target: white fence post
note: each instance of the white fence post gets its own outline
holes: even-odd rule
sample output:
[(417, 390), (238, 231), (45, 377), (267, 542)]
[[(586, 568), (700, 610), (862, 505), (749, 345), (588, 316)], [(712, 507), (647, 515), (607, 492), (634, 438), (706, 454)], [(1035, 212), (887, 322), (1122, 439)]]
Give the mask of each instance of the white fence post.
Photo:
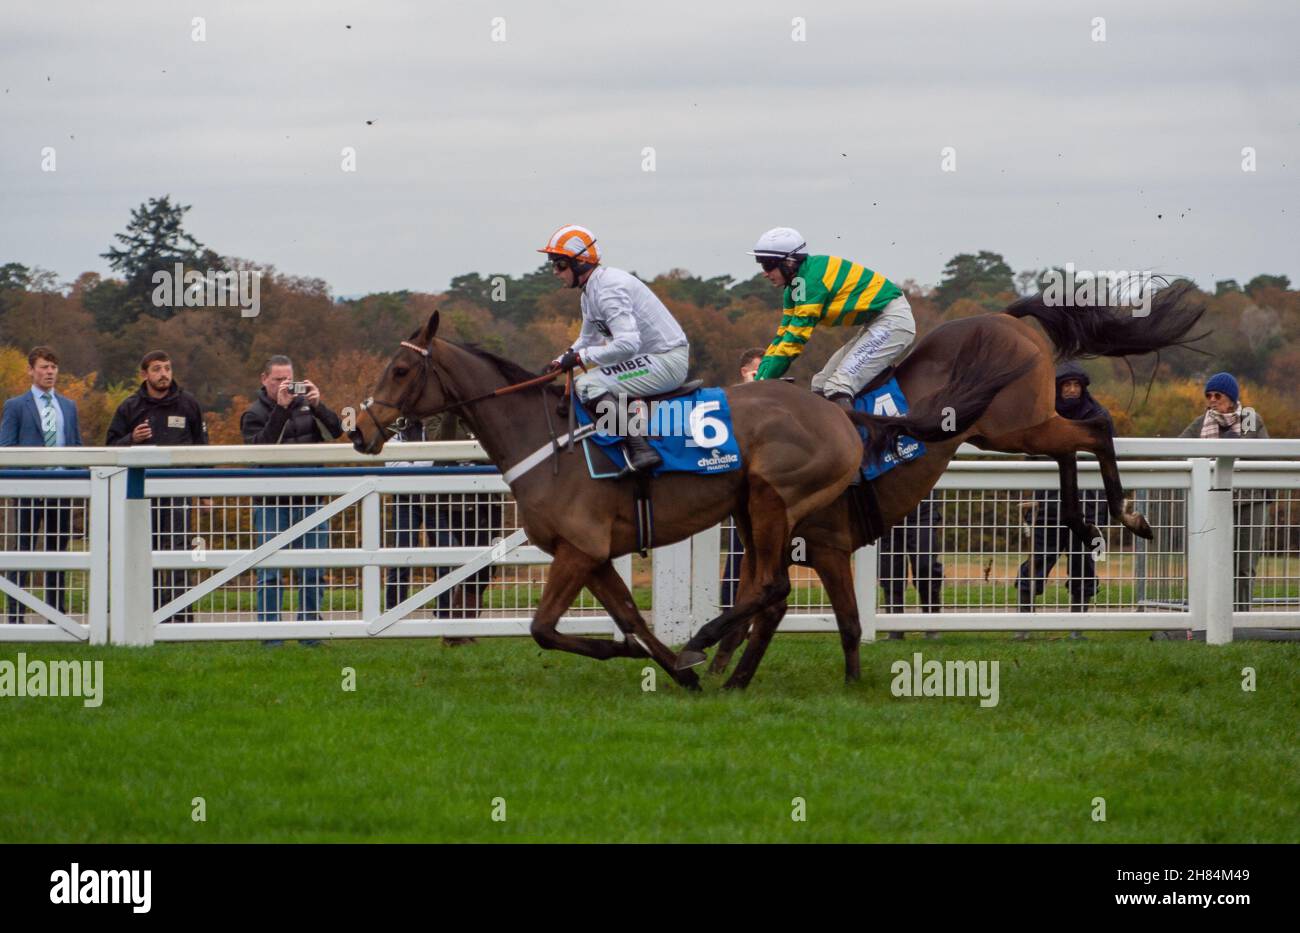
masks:
[(113, 472), (110, 478), (111, 501), (110, 510), (110, 573), (113, 598), (110, 608), (110, 639), (113, 644), (136, 645), (151, 645), (154, 641), (152, 594), (152, 554), (150, 500), (144, 497), (144, 467), (131, 467)]
[(873, 542), (855, 551), (854, 556), (854, 585), (861, 626), (860, 643), (873, 643), (877, 637), (878, 549), (877, 543)]
[(721, 577), (720, 573), (722, 525), (716, 525), (693, 536), (691, 540), (692, 577), (691, 592), (691, 630), (692, 634), (720, 613)]
[(1208, 492), (1208, 518), (1209, 542), (1208, 551), (1206, 639), (1208, 644), (1225, 644), (1233, 641), (1233, 617), (1235, 594), (1235, 575), (1233, 489), (1234, 457), (1218, 457), (1215, 462), (1212, 485)]
[(1190, 459), (1191, 479), (1187, 492), (1186, 523), (1186, 597), (1189, 616), (1188, 625), (1193, 630), (1206, 628), (1210, 538), (1209, 503), (1209, 492), (1212, 485), (1211, 464), (1207, 458)]
[[(360, 518), (361, 522), (361, 548), (376, 555), (382, 546), (382, 511), (381, 494), (377, 491), (372, 491), (364, 496), (361, 502)], [(381, 577), (381, 569), (377, 564), (368, 563), (361, 570), (361, 618), (374, 619), (381, 614), (381, 595), (383, 588)]]
[(88, 517), (89, 523), (87, 538), (90, 555), (90, 567), (87, 573), (87, 619), (90, 630), (90, 645), (108, 644), (109, 638), (110, 532), (112, 497), (112, 475), (123, 472), (120, 468), (95, 468), (90, 470), (91, 488)]
[(691, 580), (692, 564), (692, 540), (688, 538), (674, 544), (656, 548), (653, 552), (653, 584), (652, 588), (653, 630), (659, 640), (668, 645), (678, 645), (688, 641), (692, 634)]

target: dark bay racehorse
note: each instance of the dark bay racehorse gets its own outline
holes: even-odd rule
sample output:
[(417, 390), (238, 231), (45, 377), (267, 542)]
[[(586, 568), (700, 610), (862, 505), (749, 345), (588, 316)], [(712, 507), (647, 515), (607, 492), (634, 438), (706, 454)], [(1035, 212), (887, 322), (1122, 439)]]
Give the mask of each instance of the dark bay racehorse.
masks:
[[(1022, 299), (1001, 312), (948, 322), (925, 336), (894, 372), (913, 409), (903, 417), (853, 415), (871, 434), (867, 453), (877, 458), (904, 434), (926, 441), (926, 454), (879, 477), (874, 484), (886, 529), (902, 521), (934, 486), (963, 441), (986, 450), (1046, 455), (1056, 460), (1059, 469), (1061, 521), (1084, 541), (1095, 542), (1100, 532), (1084, 520), (1079, 504), (1076, 453), (1084, 450), (1097, 456), (1111, 516), (1136, 536), (1153, 537), (1145, 517), (1127, 510), (1113, 444), (1106, 420), (1072, 421), (1055, 413), (1055, 358), (1138, 355), (1192, 342), (1187, 335), (1205, 311), (1194, 285), (1180, 281), (1155, 293), (1148, 316), (1138, 317), (1122, 307), (1060, 307), (1047, 305), (1040, 295)], [(847, 493), (834, 503), (809, 515), (793, 532), (805, 542), (805, 563), (818, 571), (834, 610), (844, 652), (846, 681), (859, 678), (860, 625), (851, 571), (851, 554), (869, 540)], [(933, 430), (935, 415), (980, 383), (980, 365), (970, 365), (973, 358), (1024, 364), (1020, 375), (1004, 386), (968, 428), (956, 433)], [(744, 657), (726, 686), (745, 686), (784, 612), (784, 605), (768, 608), (753, 620)], [(681, 652), (684, 660), (721, 638), (710, 669), (721, 673), (746, 633), (745, 627), (709, 624)], [(1027, 322), (1031, 319), (1041, 324), (1042, 332)]]
[[(494, 354), (436, 337), (439, 320), (436, 310), (424, 327), (402, 343), (384, 371), (350, 435), (357, 450), (374, 454), (381, 450), (399, 418), (420, 418), (453, 408), (461, 415), (510, 485), (528, 541), (554, 557), (530, 630), (538, 644), (599, 659), (652, 656), (682, 686), (698, 688), (696, 672), (677, 667), (675, 654), (652, 635), (611, 559), (637, 550), (633, 480), (591, 480), (582, 455), (557, 454), (553, 417), (559, 390), (541, 383), (507, 396), (498, 391), (538, 378)], [(749, 601), (729, 612), (741, 618), (784, 601), (790, 589), (785, 552), (793, 528), (808, 515), (834, 501), (852, 479), (864, 451), (861, 437), (837, 406), (787, 383), (768, 382), (729, 394), (733, 426), (744, 464), (742, 470), (710, 476), (667, 474), (653, 480), (654, 546), (675, 542), (714, 525), (731, 513), (745, 514), (751, 549)], [(577, 637), (556, 631), (561, 617), (585, 585), (628, 637), (623, 641)]]

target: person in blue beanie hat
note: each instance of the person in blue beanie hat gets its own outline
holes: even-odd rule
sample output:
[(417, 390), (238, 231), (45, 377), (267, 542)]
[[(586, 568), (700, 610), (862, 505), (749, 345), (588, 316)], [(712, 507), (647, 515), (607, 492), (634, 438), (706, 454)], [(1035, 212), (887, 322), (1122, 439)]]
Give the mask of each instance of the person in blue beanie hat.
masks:
[[(1230, 373), (1220, 372), (1209, 377), (1205, 386), (1206, 410), (1189, 424), (1179, 436), (1185, 438), (1268, 438), (1269, 434), (1262, 420), (1253, 408), (1241, 406), (1239, 383)], [(1235, 547), (1235, 611), (1247, 611), (1252, 603), (1253, 580), (1259, 559), (1264, 549), (1264, 534), (1267, 526), (1268, 494), (1266, 490), (1243, 490), (1236, 493), (1234, 509)]]
[(1193, 420), (1179, 436), (1185, 438), (1192, 437), (1213, 438), (1230, 437), (1253, 438), (1269, 438), (1268, 433), (1262, 421), (1253, 409), (1243, 408), (1240, 402), (1240, 389), (1237, 381), (1230, 373), (1220, 372), (1208, 378), (1205, 387), (1206, 411)]

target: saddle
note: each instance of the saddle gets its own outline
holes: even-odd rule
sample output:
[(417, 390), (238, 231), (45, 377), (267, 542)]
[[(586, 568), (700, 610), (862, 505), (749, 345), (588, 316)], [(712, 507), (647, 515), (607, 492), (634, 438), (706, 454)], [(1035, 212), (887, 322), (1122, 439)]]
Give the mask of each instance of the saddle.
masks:
[[(636, 523), (637, 550), (643, 558), (653, 546), (653, 513), (650, 487), (652, 478), (649, 474), (632, 473)], [(641, 401), (650, 404), (691, 395), (703, 386), (703, 379), (693, 379), (685, 382), (677, 388), (653, 395), (632, 397), (629, 401)], [(556, 408), (559, 417), (568, 419), (571, 438), (578, 436), (575, 421), (576, 406), (582, 404), (572, 394), (570, 386)], [(603, 451), (596, 449), (584, 439), (582, 443), (593, 475), (597, 472), (590, 466), (592, 455), (604, 461), (612, 475), (618, 475), (618, 469)], [(572, 450), (573, 441), (569, 441)]]
[(894, 375), (896, 371), (896, 366), (890, 364), (876, 376), (857, 394), (860, 396), (871, 392), (888, 382)]
[(632, 401), (659, 402), (682, 396), (690, 395), (703, 386), (703, 379), (695, 379), (685, 382), (677, 388), (666, 392), (654, 395), (633, 397)]
[[(847, 489), (853, 508), (853, 513), (860, 524), (864, 534), (864, 542), (869, 544), (881, 538), (886, 530), (877, 492), (874, 488), (874, 481), (866, 479), (863, 471), (859, 471), (855, 480)], [(896, 366), (890, 365), (873, 378), (858, 394), (859, 396), (870, 393), (882, 386), (895, 376)]]

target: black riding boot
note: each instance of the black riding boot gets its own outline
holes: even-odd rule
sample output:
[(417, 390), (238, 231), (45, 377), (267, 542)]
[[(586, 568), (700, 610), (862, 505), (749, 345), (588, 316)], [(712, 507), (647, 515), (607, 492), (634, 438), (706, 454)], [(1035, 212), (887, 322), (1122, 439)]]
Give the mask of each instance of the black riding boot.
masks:
[(662, 464), (662, 457), (650, 445), (646, 437), (630, 434), (623, 438), (629, 465), (634, 471), (649, 473)]
[(826, 396), (829, 400), (847, 412), (854, 411), (853, 402), (853, 397), (845, 393), (837, 393)]
[[(626, 434), (619, 435), (622, 439), (629, 468), (637, 472), (648, 473), (662, 464), (662, 457), (650, 445), (647, 439), (640, 434), (630, 431)], [(607, 402), (617, 408), (618, 401), (614, 394), (608, 392), (591, 400), (590, 411), (599, 411), (603, 402)], [(631, 400), (628, 404), (629, 419), (631, 419)]]

